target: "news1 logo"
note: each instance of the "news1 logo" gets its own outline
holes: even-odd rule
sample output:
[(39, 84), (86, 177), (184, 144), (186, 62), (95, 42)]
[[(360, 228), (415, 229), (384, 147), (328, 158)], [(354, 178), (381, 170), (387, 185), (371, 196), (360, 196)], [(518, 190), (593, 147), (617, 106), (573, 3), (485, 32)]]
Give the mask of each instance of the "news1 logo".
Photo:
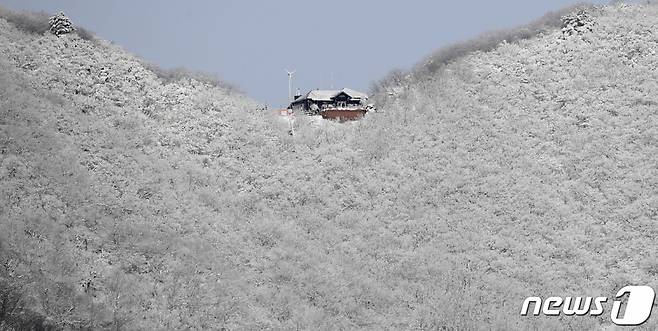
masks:
[[(580, 297), (550, 297), (543, 301), (538, 297), (529, 297), (524, 301), (521, 312), (521, 316), (527, 316), (532, 303), (534, 303), (534, 308), (531, 315), (537, 316), (541, 313), (548, 316), (556, 316), (562, 314), (569, 316), (582, 316), (587, 315), (594, 316), (598, 316), (604, 313), (604, 309), (603, 304), (609, 300), (605, 297), (599, 297), (595, 298), (589, 297), (584, 298)], [(612, 322), (621, 326), (635, 326), (640, 325), (647, 321), (651, 314), (655, 297), (655, 292), (650, 286), (626, 286), (618, 291), (615, 297), (617, 300), (628, 294), (628, 298), (623, 315), (621, 311), (622, 301), (614, 300), (611, 313)]]

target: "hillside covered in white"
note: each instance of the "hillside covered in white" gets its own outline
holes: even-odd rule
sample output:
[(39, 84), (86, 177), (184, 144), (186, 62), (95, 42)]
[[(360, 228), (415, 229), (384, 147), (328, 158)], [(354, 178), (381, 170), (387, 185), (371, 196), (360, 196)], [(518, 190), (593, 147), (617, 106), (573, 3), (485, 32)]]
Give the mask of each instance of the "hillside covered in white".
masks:
[[(585, 8), (583, 28), (554, 29), (466, 52), (444, 61), (431, 56), (410, 72), (397, 74), (375, 86), (378, 111), (355, 123), (315, 125), (298, 117), (294, 134), (256, 103), (223, 84), (154, 68), (110, 43), (74, 32), (57, 36), (38, 29), (27, 29), (15, 19), (0, 18), (0, 303), (0, 329), (375, 329), (602, 329), (611, 325), (609, 314), (593, 317), (519, 316), (522, 301), (529, 296), (613, 296), (623, 285), (640, 284), (658, 288), (658, 98), (654, 95), (658, 87), (658, 7), (623, 5)], [(655, 330), (658, 320), (654, 315), (644, 327)]]

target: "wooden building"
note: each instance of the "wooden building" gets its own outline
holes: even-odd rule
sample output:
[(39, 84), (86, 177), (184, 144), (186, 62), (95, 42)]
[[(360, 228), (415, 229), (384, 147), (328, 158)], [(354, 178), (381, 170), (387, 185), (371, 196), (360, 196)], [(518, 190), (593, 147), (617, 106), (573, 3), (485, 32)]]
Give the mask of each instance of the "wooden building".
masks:
[(325, 119), (351, 120), (360, 118), (373, 106), (367, 105), (368, 96), (364, 93), (346, 88), (341, 90), (312, 90), (304, 95), (297, 95), (288, 108), (296, 112), (302, 112), (309, 115), (320, 115)]

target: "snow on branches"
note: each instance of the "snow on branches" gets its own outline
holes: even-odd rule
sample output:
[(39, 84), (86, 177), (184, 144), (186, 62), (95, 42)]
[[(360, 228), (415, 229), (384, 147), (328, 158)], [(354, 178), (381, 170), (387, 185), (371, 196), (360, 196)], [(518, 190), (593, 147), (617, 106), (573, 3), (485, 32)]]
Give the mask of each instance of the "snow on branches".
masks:
[(49, 31), (53, 34), (58, 36), (64, 34), (70, 33), (76, 30), (75, 29), (72, 23), (68, 17), (62, 12), (61, 12), (56, 15), (51, 17), (49, 20), (49, 24), (50, 26)]
[(566, 36), (570, 36), (580, 34), (587, 32), (591, 32), (594, 22), (590, 15), (584, 10), (579, 10), (579, 11), (566, 15), (562, 17), (562, 33)]

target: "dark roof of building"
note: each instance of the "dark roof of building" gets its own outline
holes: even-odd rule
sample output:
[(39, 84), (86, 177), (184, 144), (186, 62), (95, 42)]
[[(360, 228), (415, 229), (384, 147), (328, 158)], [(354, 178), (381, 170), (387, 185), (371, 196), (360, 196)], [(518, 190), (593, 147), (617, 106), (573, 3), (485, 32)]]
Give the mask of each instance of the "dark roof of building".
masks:
[(339, 94), (344, 93), (351, 97), (353, 99), (368, 100), (368, 95), (364, 93), (353, 90), (348, 88), (345, 88), (341, 90), (311, 90), (306, 94), (293, 101), (292, 103), (297, 103), (305, 100), (320, 101), (330, 101)]

